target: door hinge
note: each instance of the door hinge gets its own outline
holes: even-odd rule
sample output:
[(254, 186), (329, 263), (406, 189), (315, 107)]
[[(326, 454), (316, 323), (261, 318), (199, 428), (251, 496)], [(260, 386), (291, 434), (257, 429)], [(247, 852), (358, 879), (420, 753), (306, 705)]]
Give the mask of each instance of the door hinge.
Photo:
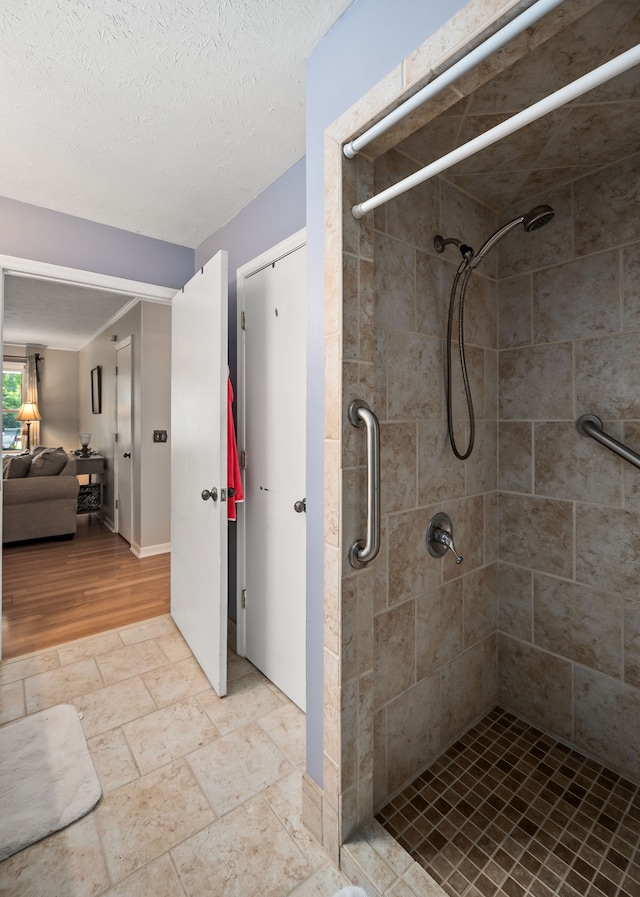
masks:
[(242, 470), (246, 470), (246, 451), (242, 450), (240, 453), (240, 466)]
[(115, 375), (117, 378), (118, 374), (118, 366), (115, 366)]
[(243, 589), (241, 593), (241, 608), (246, 608), (246, 589)]
[(241, 328), (242, 330), (246, 330), (246, 316), (245, 311), (241, 311)]
[(118, 443), (119, 439), (119, 434), (116, 432), (114, 436), (114, 442), (117, 443)]
[(115, 509), (118, 509), (119, 504), (119, 500), (117, 499), (115, 499)]

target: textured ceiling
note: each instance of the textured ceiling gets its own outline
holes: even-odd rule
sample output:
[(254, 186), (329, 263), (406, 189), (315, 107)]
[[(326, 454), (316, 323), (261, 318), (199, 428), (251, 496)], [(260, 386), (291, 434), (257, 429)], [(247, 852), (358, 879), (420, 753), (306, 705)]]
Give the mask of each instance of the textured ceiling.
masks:
[(68, 285), (51, 281), (10, 275), (5, 276), (4, 318), (4, 344), (29, 345), (79, 351), (125, 308), (135, 301), (135, 297), (126, 295)]
[(0, 114), (4, 133), (0, 146), (0, 195), (190, 247), (199, 245), (305, 154), (305, 61), (314, 47), (354, 0), (75, 0), (4, 0), (0, 8)]

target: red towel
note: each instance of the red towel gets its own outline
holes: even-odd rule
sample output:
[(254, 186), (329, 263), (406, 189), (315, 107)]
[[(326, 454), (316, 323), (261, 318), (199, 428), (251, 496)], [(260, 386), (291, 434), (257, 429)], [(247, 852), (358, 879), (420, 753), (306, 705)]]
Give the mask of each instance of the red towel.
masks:
[(230, 378), (228, 378), (228, 445), (227, 449), (228, 469), (228, 519), (236, 521), (236, 504), (244, 499), (240, 465), (238, 455), (232, 407), (234, 394)]

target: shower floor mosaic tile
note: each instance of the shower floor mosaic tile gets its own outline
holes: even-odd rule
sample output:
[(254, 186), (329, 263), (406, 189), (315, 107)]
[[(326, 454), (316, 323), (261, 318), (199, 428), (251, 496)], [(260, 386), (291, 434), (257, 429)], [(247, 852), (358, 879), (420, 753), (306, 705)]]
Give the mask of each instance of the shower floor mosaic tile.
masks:
[(376, 818), (451, 897), (554, 897), (640, 897), (640, 788), (604, 767), (549, 737), (511, 714), (496, 708), (378, 813)]

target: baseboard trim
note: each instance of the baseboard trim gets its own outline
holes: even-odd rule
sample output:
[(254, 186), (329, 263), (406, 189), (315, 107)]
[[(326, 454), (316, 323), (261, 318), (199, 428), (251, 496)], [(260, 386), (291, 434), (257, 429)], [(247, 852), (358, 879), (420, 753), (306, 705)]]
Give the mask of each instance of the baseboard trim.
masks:
[(139, 558), (143, 558), (171, 552), (171, 543), (162, 543), (154, 545), (142, 547), (132, 541), (130, 549), (135, 556)]

